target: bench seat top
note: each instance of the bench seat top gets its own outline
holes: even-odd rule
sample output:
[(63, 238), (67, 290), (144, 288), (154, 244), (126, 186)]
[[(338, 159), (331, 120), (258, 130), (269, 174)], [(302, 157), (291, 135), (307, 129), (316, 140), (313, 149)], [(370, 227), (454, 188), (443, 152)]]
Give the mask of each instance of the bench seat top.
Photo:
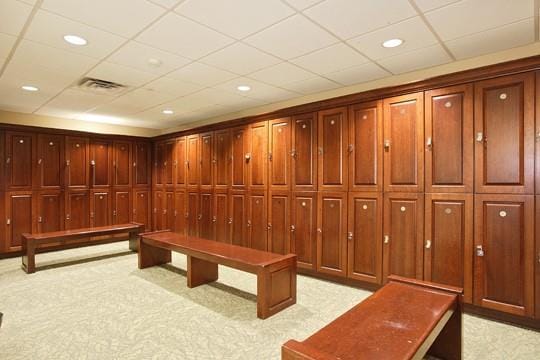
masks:
[(47, 240), (51, 239), (56, 240), (71, 239), (89, 236), (97, 236), (114, 234), (132, 231), (139, 229), (142, 231), (144, 225), (136, 223), (128, 223), (122, 224), (105, 226), (88, 228), (84, 228), (41, 233), (23, 234), (24, 237), (28, 239), (39, 240)]

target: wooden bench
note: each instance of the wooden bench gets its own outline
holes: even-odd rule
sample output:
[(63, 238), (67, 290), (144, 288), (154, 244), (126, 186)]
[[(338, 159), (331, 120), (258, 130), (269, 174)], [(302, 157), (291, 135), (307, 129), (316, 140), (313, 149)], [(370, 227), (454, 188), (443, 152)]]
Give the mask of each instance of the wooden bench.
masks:
[(129, 233), (129, 248), (136, 252), (138, 246), (137, 239), (139, 234), (144, 231), (144, 225), (136, 223), (129, 223), (123, 224), (99, 227), (50, 232), (45, 233), (31, 234), (26, 233), (22, 234), (22, 269), (28, 273), (34, 273), (36, 269), (35, 262), (36, 251), (46, 245), (57, 243), (65, 244), (86, 238), (102, 236), (110, 236), (125, 233)]
[(167, 263), (171, 261), (171, 250), (187, 255), (187, 284), (190, 288), (218, 280), (218, 264), (253, 273), (257, 275), (257, 317), (264, 319), (296, 303), (296, 254), (281, 255), (204, 239), (182, 235), (168, 231), (141, 234), (139, 241), (139, 269)]
[(291, 339), (282, 346), (282, 360), (327, 360), (390, 359), (394, 360), (407, 359), (423, 359), (426, 354), (447, 360), (462, 359), (462, 342), (461, 301), (462, 289), (398, 277), (390, 276), (390, 282), (368, 298), (301, 343)]

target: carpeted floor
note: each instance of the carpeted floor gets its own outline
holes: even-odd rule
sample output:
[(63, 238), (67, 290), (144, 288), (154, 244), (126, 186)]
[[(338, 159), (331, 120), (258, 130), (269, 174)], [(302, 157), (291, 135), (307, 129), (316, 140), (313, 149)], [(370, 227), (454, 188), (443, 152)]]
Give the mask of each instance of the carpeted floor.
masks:
[[(253, 275), (220, 266), (220, 282), (191, 289), (187, 289), (185, 276), (186, 258), (178, 254), (173, 255), (172, 266), (137, 269), (137, 255), (127, 251), (125, 242), (38, 255), (37, 262), (42, 270), (27, 276), (20, 268), (20, 258), (0, 260), (0, 311), (5, 315), (0, 333), (0, 359), (266, 359), (279, 359), (281, 344), (291, 338), (302, 340), (368, 296), (369, 292), (302, 276), (298, 276), (298, 300), (297, 304), (264, 321), (256, 318), (256, 279)], [(465, 315), (464, 326), (464, 359), (540, 359), (540, 333)]]

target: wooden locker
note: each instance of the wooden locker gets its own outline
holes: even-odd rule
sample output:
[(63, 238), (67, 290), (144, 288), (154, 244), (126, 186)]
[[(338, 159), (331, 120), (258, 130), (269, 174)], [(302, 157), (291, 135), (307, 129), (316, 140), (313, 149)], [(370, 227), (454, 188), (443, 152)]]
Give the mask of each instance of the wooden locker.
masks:
[(425, 215), (424, 219), (425, 225), (424, 258), (424, 280), (437, 283), (459, 287), (464, 289), (464, 301), (472, 304), (473, 250), (473, 194), (425, 194)]
[(246, 157), (248, 164), (248, 181), (250, 190), (265, 190), (268, 182), (267, 178), (268, 162), (268, 121), (262, 121), (260, 122), (249, 124), (249, 151)]
[(173, 138), (164, 142), (163, 149), (164, 153), (163, 154), (163, 182), (165, 186), (169, 187), (174, 186), (175, 182), (174, 176), (175, 174), (176, 150), (175, 148), (176, 142)]
[(32, 190), (33, 168), (34, 150), (35, 136), (31, 133), (7, 131), (5, 134), (5, 159), (6, 169), (5, 173), (6, 179), (6, 190)]
[(214, 137), (214, 157), (215, 161), (214, 166), (214, 178), (215, 176), (214, 187), (217, 190), (227, 190), (231, 185), (232, 155), (232, 145), (231, 130), (229, 129), (216, 131)]
[(187, 186), (191, 189), (197, 189), (199, 185), (200, 175), (199, 149), (199, 141), (200, 139), (198, 134), (187, 136), (186, 154), (187, 152)]
[[(3, 227), (0, 231), (0, 253), (6, 252), (8, 248), (7, 239), (6, 241), (7, 236), (7, 232), (5, 227), (6, 225), (3, 225)], [(6, 207), (5, 194), (3, 191), (0, 191), (0, 218), (4, 223), (5, 224), (6, 219), (5, 212)], [(4, 144), (2, 139), (1, 141), (3, 134), (0, 133), (0, 146)], [(3, 151), (1, 147), (0, 152), (0, 158), (1, 156)], [(4, 166), (0, 166), (1, 169)], [(4, 159), (0, 159), (0, 161), (2, 160)], [(3, 178), (0, 179), (1, 180), (3, 180)]]
[(133, 186), (144, 186), (146, 187), (151, 185), (151, 147), (150, 143), (144, 142), (137, 142), (132, 146), (134, 146), (133, 155), (134, 156), (133, 163)]
[(268, 242), (267, 238), (268, 232), (267, 225), (268, 227), (267, 216), (267, 200), (266, 191), (251, 191), (248, 195), (247, 203), (248, 207), (248, 217), (247, 222), (248, 242), (250, 247), (259, 250), (268, 251)]
[(534, 126), (534, 85), (535, 79), (533, 73), (526, 73), (497, 78), (475, 83), (475, 102), (474, 106), (475, 124), (475, 191), (479, 193), (503, 193), (532, 194), (534, 190), (534, 143), (535, 139)]
[(292, 160), (291, 165), (291, 185), (293, 191), (317, 191), (317, 119), (314, 113), (309, 113), (296, 116), (292, 118), (292, 124), (291, 128), (292, 132), (291, 156)]
[(347, 270), (347, 192), (318, 192), (317, 242), (317, 271), (339, 276), (346, 276)]
[(164, 173), (163, 164), (165, 157), (165, 149), (164, 142), (159, 141), (154, 144), (154, 158), (153, 185), (160, 187), (164, 185)]
[(214, 198), (213, 209), (214, 239), (219, 242), (227, 243), (231, 243), (231, 225), (229, 221), (229, 196), (227, 191), (220, 191), (216, 190), (214, 194)]
[(199, 192), (189, 191), (187, 194), (187, 236), (199, 236), (198, 229), (198, 219), (200, 210), (199, 209), (200, 204), (199, 199)]
[(112, 213), (111, 208), (111, 193), (107, 190), (92, 190), (90, 194), (90, 226), (93, 227), (107, 226), (111, 224), (112, 220), (111, 217)]
[(535, 254), (535, 290), (535, 315), (536, 319), (540, 319), (540, 196), (536, 196), (535, 199), (536, 208), (535, 223), (535, 241), (536, 245)]
[(231, 228), (231, 244), (245, 247), (249, 247), (247, 229), (248, 213), (247, 194), (243, 191), (232, 191), (230, 197), (229, 213), (230, 213), (229, 221)]
[(199, 195), (200, 199), (198, 222), (199, 231), (198, 229), (198, 236), (205, 239), (213, 240), (214, 238), (213, 205), (213, 192), (202, 192)]
[[(21, 235), (24, 233), (32, 233), (35, 229), (33, 225), (33, 196), (31, 191), (16, 191), (14, 192), (9, 192), (5, 194), (6, 202), (5, 214), (6, 216), (6, 227), (7, 231), (6, 236), (6, 245), (5, 250), (8, 252), (17, 251), (21, 251)], [(15, 182), (11, 184), (19, 184)]]
[(269, 130), (268, 135), (269, 152), (268, 156), (269, 162), (268, 169), (269, 185), (271, 189), (278, 190), (289, 190), (291, 177), (290, 173), (291, 151), (291, 118), (286, 118), (271, 120), (268, 123)]
[(348, 231), (347, 236), (348, 242), (347, 249), (348, 256), (347, 277), (367, 282), (378, 284), (382, 283), (382, 218), (382, 193), (368, 192), (349, 192), (348, 217)]
[[(5, 136), (4, 132), (0, 130), (0, 192), (4, 192), (6, 187), (5, 167)], [(4, 239), (5, 235), (3, 231), (0, 231), (0, 240)], [(0, 244), (0, 251), (4, 251), (3, 240)], [(4, 204), (4, 198), (0, 198), (0, 204)], [(4, 208), (1, 205), (0, 208)]]
[(176, 140), (176, 163), (175, 161), (176, 169), (176, 186), (179, 188), (184, 188), (186, 185), (186, 163), (187, 159), (186, 154), (186, 137), (181, 137)]
[(144, 189), (134, 188), (133, 191), (133, 222), (134, 222), (146, 225), (144, 231), (151, 231), (152, 228), (151, 223), (151, 193), (148, 189)]
[(474, 299), (474, 304), (480, 306), (517, 315), (532, 317), (534, 316), (534, 206), (534, 196), (514, 195), (479, 194), (475, 196), (474, 281), (473, 287)]
[(37, 231), (39, 233), (59, 231), (64, 229), (64, 196), (63, 192), (56, 190), (49, 190), (47, 191), (42, 191), (36, 194), (36, 209)]
[(200, 184), (201, 190), (211, 190), (213, 187), (213, 170), (215, 162), (214, 154), (213, 149), (213, 145), (214, 139), (213, 132), (208, 132), (200, 134), (200, 148), (199, 152), (200, 160)]
[(163, 227), (165, 230), (174, 231), (175, 225), (175, 195), (174, 191), (166, 191), (164, 194), (163, 220)]
[(35, 188), (42, 190), (60, 190), (63, 185), (64, 150), (64, 135), (37, 134), (37, 156), (35, 176)]
[(346, 106), (334, 109), (319, 111), (318, 116), (318, 189), (328, 191), (347, 191), (348, 185), (348, 115)]
[(91, 184), (93, 188), (100, 188), (109, 187), (111, 184), (111, 180), (112, 150), (111, 152), (112, 145), (110, 140), (91, 139), (90, 144), (90, 154), (91, 176)]
[(76, 137), (66, 137), (66, 149), (65, 153), (66, 161), (66, 186), (71, 189), (82, 188), (88, 188), (90, 180), (90, 175), (89, 166), (90, 162), (89, 149), (89, 142), (88, 138)]
[(423, 235), (424, 195), (415, 193), (385, 193), (384, 197), (383, 242), (383, 282), (386, 282), (389, 275), (396, 275), (410, 278), (423, 279)]
[(113, 161), (114, 179), (113, 184), (116, 186), (131, 186), (131, 181), (132, 175), (131, 171), (132, 167), (131, 142), (127, 141), (114, 141), (113, 146)]
[(112, 216), (113, 214), (112, 223), (115, 224), (123, 224), (130, 223), (132, 215), (132, 199), (130, 190), (114, 190), (113, 195), (113, 207)]
[(232, 173), (231, 184), (232, 189), (239, 190), (245, 190), (248, 183), (248, 160), (245, 156), (249, 156), (249, 139), (247, 127), (242, 126), (231, 129), (231, 134), (232, 138), (231, 143), (232, 144), (231, 159), (232, 163), (231, 168)]
[(187, 221), (186, 198), (186, 194), (185, 190), (177, 190), (175, 193), (175, 209), (174, 213), (175, 219), (174, 228), (174, 232), (184, 235), (186, 234), (187, 226)]
[(89, 192), (85, 190), (77, 190), (75, 191), (68, 191), (65, 196), (65, 230), (77, 229), (90, 227), (90, 205)]
[(384, 191), (424, 192), (424, 115), (423, 92), (384, 99), (384, 183)]
[(165, 208), (165, 196), (163, 191), (159, 191), (153, 190), (153, 219), (152, 224), (155, 231), (165, 230), (165, 228), (163, 212)]
[(383, 179), (383, 154), (382, 150), (383, 138), (383, 118), (382, 101), (375, 101), (371, 102), (358, 104), (349, 107), (349, 173), (349, 191), (382, 191)]
[[(539, 140), (540, 132), (540, 120), (536, 120), (536, 127), (535, 131), (536, 137), (535, 162), (535, 184), (536, 194), (540, 194), (540, 138)], [(536, 71), (536, 96), (535, 100), (536, 108), (536, 116), (540, 115), (540, 71)], [(536, 298), (538, 299), (537, 306), (537, 314), (540, 314), (540, 295)], [(536, 316), (540, 319), (540, 315)]]
[(467, 84), (427, 91), (425, 95), (425, 192), (462, 192), (469, 193), (473, 191), (473, 151), (474, 147), (473, 128), (473, 88), (471, 84)]
[(297, 255), (297, 263), (298, 267), (313, 270), (316, 268), (317, 249), (317, 192), (297, 192), (292, 194), (291, 211), (291, 252)]
[(289, 254), (291, 251), (290, 237), (291, 239), (290, 224), (290, 214), (291, 200), (289, 191), (279, 190), (270, 190), (268, 197), (268, 251), (270, 252), (282, 254)]

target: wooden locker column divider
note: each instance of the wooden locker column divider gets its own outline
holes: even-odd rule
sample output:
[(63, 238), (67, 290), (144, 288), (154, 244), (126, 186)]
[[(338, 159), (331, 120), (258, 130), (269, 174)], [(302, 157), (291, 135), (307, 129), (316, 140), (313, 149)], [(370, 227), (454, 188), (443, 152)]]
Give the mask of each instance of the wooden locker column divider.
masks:
[(164, 230), (164, 221), (163, 216), (164, 204), (165, 200), (163, 191), (158, 189), (153, 189), (153, 199), (152, 203), (153, 209), (153, 217), (152, 225), (154, 230), (156, 231), (160, 230)]
[(162, 212), (163, 220), (163, 229), (166, 230), (174, 231), (175, 225), (175, 195), (174, 191), (168, 190), (164, 192), (164, 204)]
[(199, 236), (198, 218), (200, 212), (199, 208), (200, 204), (200, 198), (198, 190), (188, 190), (187, 195), (187, 236)]
[(160, 186), (164, 185), (164, 173), (162, 164), (164, 160), (164, 144), (161, 140), (154, 143), (154, 148), (153, 169), (154, 167), (152, 186)]
[(321, 191), (348, 191), (348, 157), (349, 153), (348, 132), (348, 111), (346, 106), (334, 109), (318, 111), (318, 189)]
[(90, 196), (88, 190), (71, 190), (66, 193), (65, 218), (65, 230), (67, 230), (90, 227)]
[(535, 230), (536, 228), (535, 237), (535, 253), (534, 257), (535, 269), (535, 318), (540, 320), (540, 230), (540, 196), (536, 195), (535, 198)]
[(176, 148), (175, 150), (176, 142), (173, 138), (164, 142), (163, 147), (163, 161), (162, 165), (163, 169), (163, 185), (169, 188), (173, 187), (176, 183), (175, 178), (176, 173), (175, 169), (176, 157)]
[(316, 191), (318, 183), (317, 174), (318, 176), (317, 167), (318, 163), (317, 156), (317, 136), (318, 138), (317, 125), (318, 121), (316, 113), (309, 113), (295, 116), (291, 120), (292, 124), (291, 128), (292, 132), (291, 137), (291, 155), (292, 159), (291, 166), (291, 187), (293, 191)]

